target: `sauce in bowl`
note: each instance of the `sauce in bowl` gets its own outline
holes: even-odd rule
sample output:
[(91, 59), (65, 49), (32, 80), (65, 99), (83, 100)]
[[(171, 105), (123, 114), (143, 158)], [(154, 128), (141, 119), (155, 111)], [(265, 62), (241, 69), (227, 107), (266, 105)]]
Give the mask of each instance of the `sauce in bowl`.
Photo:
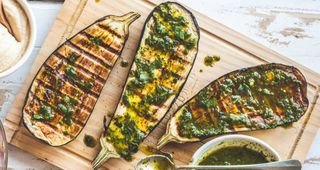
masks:
[(233, 147), (226, 147), (215, 150), (211, 152), (206, 155), (199, 161), (199, 165), (243, 165), (252, 164), (265, 163), (269, 162), (264, 155), (264, 154), (245, 147), (231, 146)]
[(273, 148), (263, 141), (259, 139), (250, 136), (242, 135), (237, 135), (233, 134), (231, 135), (226, 135), (218, 137), (208, 142), (199, 148), (194, 154), (192, 158), (192, 165), (243, 165), (258, 164), (272, 162), (281, 160), (279, 155)]

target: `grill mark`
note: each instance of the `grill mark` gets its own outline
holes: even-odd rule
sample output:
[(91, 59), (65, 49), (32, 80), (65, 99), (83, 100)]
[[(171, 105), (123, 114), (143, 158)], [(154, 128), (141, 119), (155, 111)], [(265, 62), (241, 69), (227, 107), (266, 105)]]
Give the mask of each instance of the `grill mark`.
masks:
[[(97, 98), (93, 97), (95, 96), (89, 95), (86, 93), (86, 94), (81, 91), (78, 91), (81, 93), (82, 97), (82, 99), (86, 99), (84, 97), (86, 97), (91, 98), (91, 100), (97, 100)], [(53, 74), (44, 70), (43, 72), (47, 73), (45, 74), (50, 74), (51, 76), (55, 76)], [(46, 82), (41, 82), (43, 83), (49, 85), (47, 86), (51, 86), (51, 84)], [(93, 108), (89, 107), (88, 107), (90, 111), (91, 110), (92, 112)], [(55, 87), (53, 87), (51, 88), (59, 91), (59, 89), (55, 89)], [(42, 81), (38, 79), (36, 80), (39, 82), (40, 82)], [(62, 94), (64, 93), (59, 93)], [(68, 96), (70, 96), (69, 94)], [(84, 96), (83, 98), (83, 94)], [(72, 96), (71, 98), (73, 98)]]
[[(52, 91), (56, 94), (58, 95), (54, 97), (57, 97), (59, 96), (62, 97), (66, 96), (72, 99), (76, 100), (78, 100), (74, 98), (74, 97), (67, 94), (64, 94), (62, 93), (58, 90), (48, 84), (47, 83), (40, 80), (37, 80), (38, 84), (39, 82), (38, 88), (39, 86), (43, 86), (43, 87)], [(81, 107), (80, 107), (83, 102), (81, 100), (77, 101), (77, 104), (79, 104), (74, 106), (78, 106), (80, 111), (80, 108), (85, 110), (89, 112), (93, 111), (92, 110), (92, 109), (85, 105), (84, 105)], [(34, 93), (33, 95), (35, 95)]]
[[(39, 97), (34, 96), (33, 101), (33, 102), (37, 102), (39, 103), (41, 102), (48, 106), (50, 106), (53, 110), (55, 116), (57, 115), (61, 116), (61, 120), (62, 119), (65, 117), (64, 114), (63, 114), (57, 109), (56, 109), (51, 105), (45, 101), (38, 98)], [(58, 128), (51, 124), (50, 121), (37, 121), (39, 122), (44, 123), (44, 124), (50, 126), (55, 132), (59, 132), (63, 129), (59, 128)], [(83, 126), (85, 125), (80, 122), (76, 120), (75, 121), (72, 117), (72, 121), (73, 121), (75, 125), (73, 126), (77, 125), (82, 128), (85, 127)], [(31, 116), (33, 116), (30, 114), (34, 111), (32, 109), (31, 113), (30, 110), (26, 110), (25, 108), (25, 112)], [(68, 132), (68, 135), (71, 136), (73, 136), (69, 134), (71, 133)], [(63, 132), (62, 134), (67, 137), (69, 136), (66, 136)], [(59, 124), (60, 120), (58, 123)], [(36, 121), (38, 120), (34, 120)]]
[[(93, 64), (95, 69), (92, 71), (90, 72), (94, 74), (95, 73), (99, 75), (100, 77), (100, 73), (96, 73), (95, 71), (97, 67), (98, 68), (102, 70), (102, 72), (106, 72), (103, 74), (107, 74), (110, 73), (110, 69), (109, 69), (102, 64), (104, 63), (99, 62), (95, 59), (91, 59), (93, 58), (86, 56), (88, 55), (83, 54), (83, 52), (78, 50), (69, 45), (71, 44), (66, 44), (60, 48), (56, 52), (57, 55), (61, 55), (64, 58), (69, 60), (70, 58), (70, 53), (74, 53), (78, 55), (79, 55), (79, 59), (78, 57), (75, 61), (74, 59), (74, 63), (78, 65), (84, 69), (87, 69), (83, 67), (85, 66), (87, 64), (83, 64), (84, 66), (80, 65), (83, 61), (84, 60), (85, 60)], [(106, 77), (101, 76), (102, 79), (107, 79), (107, 75)], [(79, 62), (79, 65), (78, 63), (76, 62)], [(89, 71), (88, 68), (87, 70)]]
[[(60, 96), (62, 99), (62, 96), (68, 96), (70, 98), (75, 100), (75, 98), (74, 97), (67, 94), (62, 94), (64, 93), (59, 92), (48, 84), (49, 83), (40, 80), (36, 80), (38, 83), (38, 85), (36, 89), (35, 88), (35, 92), (31, 92), (31, 95), (36, 97), (39, 98), (37, 95), (38, 94), (42, 94), (39, 92), (39, 88), (42, 87), (50, 90), (56, 94), (59, 94), (54, 96), (55, 98), (56, 99)], [(58, 100), (56, 100), (53, 102), (56, 104), (58, 104)], [(82, 102), (78, 102), (77, 100), (77, 104), (81, 103)], [(48, 104), (48, 100), (46, 100), (47, 102)]]
[[(47, 93), (48, 87), (47, 89), (44, 85), (44, 83), (40, 82), (38, 82), (38, 85), (36, 89), (35, 88), (35, 93), (33, 95), (38, 98), (44, 98), (41, 100), (46, 100), (48, 104), (49, 103), (55, 104), (60, 103), (58, 102), (62, 99), (59, 99), (63, 97), (59, 96), (55, 95), (57, 94), (53, 94), (51, 100), (49, 100), (48, 96), (47, 98)], [(51, 90), (52, 93), (54, 93), (56, 92), (50, 89), (48, 90)], [(45, 88), (44, 89), (46, 90), (42, 92), (41, 89)]]
[[(245, 112), (244, 109), (248, 110), (244, 107), (243, 108), (243, 104), (240, 104), (243, 102), (239, 103), (233, 103), (232, 98), (231, 101), (238, 111), (240, 113), (242, 113), (248, 115), (248, 112)], [(234, 92), (239, 85), (238, 82), (236, 85), (235, 83), (233, 87), (232, 88), (232, 92), (233, 90), (232, 94), (237, 94), (235, 93)], [(244, 96), (243, 95), (239, 95), (241, 98), (241, 100), (244, 100)], [(253, 97), (253, 98), (259, 102), (260, 104), (260, 101)], [(233, 78), (232, 76), (228, 77), (232, 79)], [(230, 98), (232, 96), (231, 94)]]
[(124, 37), (122, 36), (117, 32), (110, 28), (110, 26), (107, 26), (100, 23), (98, 23), (97, 26), (104, 30), (105, 30), (114, 35), (118, 38), (122, 39), (123, 41)]
[[(258, 111), (257, 114), (248, 114), (253, 112), (244, 112), (242, 109), (244, 108), (239, 104), (234, 104), (234, 105), (237, 109), (240, 114), (242, 114), (246, 115), (251, 123), (255, 122), (252, 120), (256, 117), (257, 117), (261, 116)], [(243, 127), (251, 129), (254, 127), (248, 127), (244, 124), (242, 124), (239, 125), (242, 129)], [(264, 122), (264, 119), (263, 120)]]
[[(220, 98), (216, 97), (217, 99), (217, 104), (220, 111), (221, 112), (227, 113), (226, 109), (223, 104), (225, 103), (220, 99), (224, 99), (223, 98), (221, 95)], [(235, 131), (235, 126), (234, 128), (233, 124), (230, 124), (228, 127), (229, 130), (231, 131)], [(219, 84), (222, 84), (219, 82), (216, 87), (219, 87)], [(213, 89), (215, 89), (214, 87)], [(226, 116), (228, 116), (227, 114)]]
[[(136, 95), (140, 97), (146, 96), (143, 94), (139, 91), (138, 91), (134, 94)], [(161, 108), (162, 105), (159, 106), (151, 104), (153, 105), (150, 106), (155, 106), (159, 108)], [(172, 90), (172, 88), (169, 89)], [(168, 88), (167, 86), (166, 88)], [(155, 83), (155, 85), (156, 85), (156, 84)], [(165, 86), (164, 85), (164, 87), (165, 87)]]
[[(191, 62), (177, 55), (174, 57), (170, 57), (170, 59), (180, 62), (182, 62), (186, 64), (191, 64), (192, 62), (191, 60)], [(184, 55), (187, 56), (189, 55)]]
[[(97, 45), (98, 42), (95, 42), (94, 40), (87, 36), (82, 33), (79, 33), (77, 36), (70, 40), (70, 42), (82, 49), (88, 53), (93, 55), (98, 58), (102, 56), (102, 60), (106, 60), (106, 63), (110, 65), (110, 64), (113, 65), (116, 59), (116, 57), (120, 55), (121, 50), (123, 46), (123, 43), (120, 43), (119, 47), (119, 51), (113, 52), (108, 49), (107, 49), (102, 46), (101, 47), (100, 41)], [(112, 43), (109, 45), (111, 46), (113, 45), (114, 39), (112, 39)], [(103, 43), (103, 40), (101, 40), (101, 43)]]
[(94, 61), (95, 61), (105, 67), (109, 70), (112, 70), (113, 66), (110, 65), (106, 63), (101, 59), (89, 53), (83, 49), (74, 44), (70, 41), (69, 42), (65, 44), (65, 45), (74, 50), (78, 52), (83, 56), (89, 58)]
[(171, 74), (174, 78), (179, 78), (177, 79), (183, 78), (183, 77), (176, 73), (171, 70), (170, 70), (166, 68), (162, 68), (161, 71), (162, 74), (167, 72), (167, 73)]
[[(74, 63), (70, 61), (71, 60), (65, 58), (64, 56), (57, 52), (58, 53), (53, 54), (57, 57), (62, 60), (64, 60), (62, 61), (78, 69), (80, 73), (81, 72), (85, 72), (86, 74), (90, 74), (91, 77), (100, 83), (104, 84), (106, 81), (97, 74), (94, 73), (90, 71), (84, 67), (74, 62)], [(109, 69), (108, 71), (110, 71)]]
[(82, 55), (86, 56), (90, 58), (95, 61), (99, 62), (100, 63), (107, 68), (107, 69), (112, 70), (113, 66), (107, 63), (101, 59), (92, 54), (91, 54), (85, 49), (83, 49), (72, 42), (71, 41), (67, 41), (69, 42), (66, 42), (66, 45), (70, 46), (70, 47), (79, 51), (81, 51)]
[[(168, 60), (171, 60), (178, 62), (184, 65), (190, 64), (192, 63), (182, 58), (175, 56), (177, 57), (169, 57)], [(147, 61), (151, 63), (152, 59), (152, 57), (143, 55), (144, 56), (141, 56), (142, 59)], [(170, 63), (167, 63), (164, 65), (169, 66), (170, 66)], [(150, 48), (154, 49), (151, 47), (150, 47)], [(167, 61), (169, 62), (171, 61)]]
[[(46, 70), (50, 71), (51, 72), (56, 74), (57, 76), (62, 78), (63, 79), (67, 77), (68, 80), (69, 78), (66, 74), (62, 74), (57, 71), (58, 69), (59, 71), (64, 64), (64, 61), (66, 61), (62, 58), (58, 57), (55, 54), (54, 57), (57, 57), (57, 58), (62, 60), (58, 61), (58, 67), (57, 65), (56, 69), (52, 69), (46, 62), (44, 66), (47, 66), (44, 68), (48, 68)], [(69, 80), (70, 84), (75, 85), (81, 90), (81, 85), (77, 82), (73, 82), (75, 81)], [(92, 77), (91, 78), (95, 79), (94, 82), (95, 84), (96, 82), (96, 76), (94, 75), (88, 75)], [(90, 91), (95, 94), (97, 95), (99, 94), (96, 94), (100, 92), (95, 92), (92, 88)], [(100, 84), (104, 84), (103, 82), (101, 83), (100, 81)]]
[[(136, 115), (137, 115), (141, 118), (147, 120), (151, 122), (155, 122), (159, 120), (157, 119), (153, 116), (154, 114), (149, 117), (145, 117), (143, 114), (139, 114), (139, 111), (135, 108), (130, 108), (133, 109), (135, 111)], [(152, 105), (157, 107), (157, 109), (155, 109), (153, 113), (155, 113), (162, 107), (160, 106)]]
[[(80, 83), (74, 82), (70, 79), (64, 74), (63, 75), (58, 73), (55, 73), (59, 76), (59, 80), (61, 80), (65, 83), (64, 84), (67, 82), (71, 84), (73, 88), (77, 89), (83, 93), (85, 94), (86, 93), (91, 95), (95, 97), (95, 98), (99, 98), (98, 97), (99, 94), (94, 93), (92, 90), (86, 91), (82, 90), (79, 84)], [(52, 69), (52, 68), (45, 64), (44, 66), (45, 70), (44, 71), (51, 73), (53, 72), (54, 73), (57, 71)], [(40, 81), (42, 81), (41, 79)]]
[[(76, 121), (76, 122), (80, 122), (81, 125), (85, 125), (86, 122), (90, 116), (93, 109), (88, 107), (81, 102), (81, 99), (78, 103), (78, 100), (76, 105), (74, 105), (74, 107), (75, 111), (72, 116)], [(37, 87), (37, 92), (35, 93), (30, 93), (32, 98), (31, 100), (33, 100), (33, 98), (36, 98), (42, 101), (44, 100), (47, 101), (46, 99), (41, 99), (40, 96), (35, 95), (37, 94), (41, 94), (38, 92), (39, 90)], [(53, 90), (46, 84), (42, 82), (39, 82), (39, 88), (40, 86), (46, 89), (50, 89), (53, 93), (55, 91)], [(56, 99), (59, 97), (63, 96), (67, 96), (69, 95), (65, 95), (59, 92), (58, 94), (61, 96), (54, 95), (56, 96), (52, 96)], [(53, 103), (49, 105), (53, 106), (51, 105), (57, 105), (59, 100), (56, 100), (52, 102), (49, 103)], [(69, 97), (73, 99), (75, 98)], [(82, 120), (84, 120), (83, 122), (82, 124)], [(45, 102), (48, 103), (50, 102)], [(83, 119), (84, 118), (86, 119)]]
[[(62, 116), (62, 119), (65, 118), (65, 114), (61, 112), (61, 111), (57, 109), (52, 105), (46, 101), (41, 99), (36, 96), (34, 96), (33, 100), (36, 100), (40, 103), (41, 102), (48, 106), (49, 106), (53, 109), (54, 113), (56, 113), (61, 116)], [(71, 116), (72, 121), (76, 124), (82, 126), (80, 127), (84, 127), (84, 123), (83, 125), (82, 123), (77, 121), (78, 120), (74, 120)], [(50, 122), (48, 121), (44, 121), (47, 123), (45, 124), (50, 124), (46, 122)], [(77, 112), (73, 113), (74, 114)]]
[[(115, 42), (114, 38), (111, 43), (111, 44), (106, 44), (102, 41), (100, 45), (97, 45), (101, 47), (102, 47), (112, 53), (119, 55), (121, 50), (119, 50), (119, 51), (115, 49), (110, 46), (113, 42), (114, 40)], [(95, 38), (95, 36), (93, 36), (90, 34), (86, 32), (81, 32), (80, 34), (85, 36), (86, 37), (90, 40), (91, 38)]]
[(226, 108), (224, 106), (222, 101), (220, 100), (224, 98), (220, 97), (218, 100), (217, 98), (218, 106), (221, 112), (227, 113), (226, 110)]

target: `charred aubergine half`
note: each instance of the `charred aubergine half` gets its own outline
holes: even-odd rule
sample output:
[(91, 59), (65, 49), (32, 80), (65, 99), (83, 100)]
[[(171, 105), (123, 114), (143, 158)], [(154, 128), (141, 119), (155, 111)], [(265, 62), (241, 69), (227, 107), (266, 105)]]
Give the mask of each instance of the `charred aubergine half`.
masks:
[(199, 34), (198, 26), (192, 14), (182, 6), (176, 3), (168, 2), (159, 5), (150, 14), (146, 21), (139, 46), (130, 71), (120, 100), (114, 115), (112, 119), (101, 138), (100, 141), (102, 149), (93, 163), (93, 167), (97, 168), (110, 157), (121, 157), (127, 160), (132, 160), (132, 154), (137, 152), (140, 144), (155, 127), (165, 115), (182, 88), (189, 74), (195, 60), (198, 48)]
[(122, 16), (107, 16), (100, 19), (77, 34), (65, 42), (56, 50), (51, 54), (39, 70), (30, 87), (23, 110), (23, 121), (28, 130), (37, 138), (47, 143), (52, 146), (61, 146), (73, 140), (80, 132), (85, 125), (94, 108), (96, 102), (109, 75), (123, 48), (127, 38), (129, 25), (141, 15), (131, 12)]
[(179, 143), (192, 142), (213, 136), (227, 133), (265, 129), (269, 129), (290, 124), (299, 120), (303, 115), (307, 109), (308, 105), (307, 92), (307, 84), (305, 78), (299, 70), (293, 67), (280, 64), (267, 64), (235, 71), (223, 76), (212, 82), (182, 106), (168, 122), (166, 134), (159, 140), (158, 147), (159, 148), (172, 141)]

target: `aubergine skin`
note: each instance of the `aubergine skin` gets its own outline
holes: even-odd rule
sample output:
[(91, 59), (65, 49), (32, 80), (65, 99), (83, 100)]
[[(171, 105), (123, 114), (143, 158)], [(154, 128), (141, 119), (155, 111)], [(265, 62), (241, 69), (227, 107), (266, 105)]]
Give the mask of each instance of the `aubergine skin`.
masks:
[(180, 92), (191, 70), (198, 51), (198, 44), (200, 36), (199, 28), (195, 19), (192, 13), (178, 3), (169, 2), (158, 5), (147, 18), (145, 24), (137, 51), (119, 103), (114, 115), (100, 140), (102, 149), (93, 163), (93, 167), (97, 168), (103, 164), (108, 158), (113, 157), (117, 158), (121, 157), (127, 160), (132, 159), (131, 155), (137, 152), (139, 145), (158, 124), (166, 114)]
[(259, 130), (275, 128), (279, 126), (285, 126), (297, 121), (303, 116), (307, 109), (309, 104), (307, 97), (307, 83), (305, 78), (301, 72), (295, 67), (276, 63), (272, 63), (238, 70), (227, 74), (215, 80), (205, 87), (196, 95), (179, 108), (172, 118), (168, 121), (166, 133), (159, 140), (157, 148), (160, 148), (169, 142), (173, 141), (178, 143), (193, 142), (201, 140), (212, 136), (236, 132)]
[(122, 16), (115, 16), (111, 15), (103, 17), (79, 32), (59, 46), (47, 59), (41, 67), (33, 80), (28, 92), (23, 109), (23, 121), (25, 126), (33, 136), (52, 146), (60, 146), (68, 143), (75, 139), (87, 122), (91, 114), (103, 88), (114, 65), (121, 54), (129, 33), (128, 29), (130, 24), (141, 16), (135, 12), (130, 12)]

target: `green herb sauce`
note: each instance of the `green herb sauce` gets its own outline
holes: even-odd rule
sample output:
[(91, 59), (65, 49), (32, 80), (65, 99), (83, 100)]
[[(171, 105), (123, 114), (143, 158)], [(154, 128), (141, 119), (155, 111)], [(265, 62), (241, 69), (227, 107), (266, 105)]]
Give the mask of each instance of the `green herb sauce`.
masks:
[(214, 151), (210, 153), (202, 159), (199, 163), (199, 165), (245, 165), (250, 164), (267, 163), (268, 161), (265, 156), (261, 153), (245, 147), (226, 147)]
[(78, 79), (77, 73), (75, 68), (73, 66), (69, 65), (67, 65), (64, 71), (65, 71), (66, 75), (73, 81), (76, 82)]
[(73, 66), (69, 65), (67, 65), (64, 71), (65, 71), (66, 74), (70, 80), (76, 83), (78, 83), (79, 88), (85, 92), (87, 92), (91, 90), (94, 86), (94, 81), (92, 80), (80, 80), (78, 77), (78, 75), (75, 68)]
[(103, 40), (102, 37), (91, 37), (89, 38), (93, 46), (99, 46), (103, 44)]
[[(153, 129), (158, 118), (154, 115), (157, 111), (167, 100), (178, 92), (177, 84), (181, 74), (185, 72), (187, 62), (182, 60), (189, 52), (195, 48), (198, 40), (192, 31), (188, 21), (185, 19), (179, 10), (167, 4), (162, 4), (156, 8), (150, 20), (146, 25), (150, 31), (142, 44), (139, 48), (135, 57), (134, 62), (129, 74), (129, 80), (124, 90), (121, 100), (122, 104), (126, 106), (126, 110), (121, 114), (115, 116), (111, 122), (106, 132), (106, 138), (115, 148), (120, 155), (127, 160), (132, 160), (131, 154), (137, 152), (139, 148), (139, 144), (143, 141), (144, 137)], [(177, 51), (179, 48), (179, 54)]]
[(52, 108), (49, 106), (48, 106), (41, 102), (41, 104), (40, 102), (41, 106), (39, 110), (37, 111), (38, 112), (32, 115), (32, 119), (36, 120), (45, 121), (49, 121), (53, 119), (54, 118), (54, 114), (52, 112)]
[(172, 53), (174, 52), (174, 47), (181, 45), (186, 47), (184, 53), (188, 53), (188, 49), (194, 48), (197, 42), (197, 40), (186, 28), (189, 23), (181, 14), (177, 16), (177, 11), (167, 5), (160, 5), (156, 10), (153, 15), (153, 19), (155, 20), (155, 24), (153, 33), (146, 39), (146, 44), (154, 48), (163, 52), (167, 52)]
[(93, 136), (85, 134), (83, 141), (84, 142), (86, 146), (93, 148), (96, 146), (97, 142), (97, 141)]
[(120, 64), (122, 66), (120, 67), (125, 67), (129, 66), (129, 62), (126, 60), (122, 60)]
[[(107, 136), (107, 140), (111, 142), (115, 147), (117, 151), (121, 156), (122, 157), (127, 160), (131, 160), (132, 159), (131, 152), (137, 152), (139, 148), (139, 144), (141, 143), (145, 136), (143, 132), (142, 131), (138, 129), (136, 124), (129, 114), (125, 114), (125, 116), (117, 116), (115, 117), (113, 122), (112, 122), (117, 128), (118, 129), (116, 130), (110, 128), (108, 128), (106, 132)], [(120, 131), (121, 135), (121, 137), (117, 134), (117, 130), (121, 130)]]
[(207, 56), (204, 58), (204, 62), (205, 66), (208, 66), (213, 67), (213, 66), (216, 62), (220, 61), (220, 57), (218, 56), (214, 56), (216, 55), (212, 56)]
[[(253, 70), (244, 72), (237, 73), (236, 76), (231, 76), (224, 79), (218, 83), (214, 83), (202, 90), (179, 111), (180, 113), (178, 125), (179, 134), (184, 137), (205, 137), (218, 134), (222, 134), (235, 127), (243, 127), (261, 129), (273, 128), (279, 126), (284, 126), (296, 121), (300, 118), (303, 113), (303, 107), (295, 100), (295, 93), (299, 93), (299, 84), (301, 83), (295, 76), (278, 69), (266, 69), (259, 72)], [(259, 116), (269, 121), (257, 121), (250, 119), (252, 114)], [(222, 100), (225, 104), (223, 110), (222, 107)], [(213, 89), (218, 88), (218, 90)]]
[(73, 124), (72, 117), (73, 113), (75, 112), (74, 107), (74, 106), (76, 103), (76, 101), (72, 99), (71, 99), (67, 96), (65, 96), (61, 102), (57, 105), (58, 110), (60, 110), (64, 115), (64, 117), (63, 122), (69, 126), (71, 126)]
[(69, 61), (72, 63), (74, 63), (81, 55), (74, 52), (71, 52), (69, 55)]

